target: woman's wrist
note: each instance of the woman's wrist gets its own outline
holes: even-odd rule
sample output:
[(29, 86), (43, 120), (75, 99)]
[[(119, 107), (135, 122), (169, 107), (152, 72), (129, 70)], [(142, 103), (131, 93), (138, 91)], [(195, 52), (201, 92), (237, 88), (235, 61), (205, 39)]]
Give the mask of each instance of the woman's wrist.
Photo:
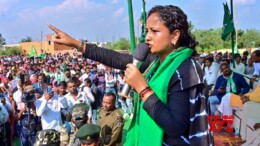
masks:
[(142, 101), (146, 101), (147, 98), (155, 92), (148, 86), (144, 88), (138, 93), (140, 94), (140, 98)]
[(141, 96), (141, 100), (144, 102), (153, 94), (155, 93), (153, 92), (155, 91), (151, 90), (150, 91), (146, 93), (142, 98)]

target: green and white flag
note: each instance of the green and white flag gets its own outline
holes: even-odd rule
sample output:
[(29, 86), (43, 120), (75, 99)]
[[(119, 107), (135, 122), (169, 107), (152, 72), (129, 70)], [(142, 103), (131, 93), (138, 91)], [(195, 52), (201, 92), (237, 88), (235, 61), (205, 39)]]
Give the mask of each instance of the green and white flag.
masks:
[(34, 46), (33, 45), (29, 53), (29, 56), (32, 57), (36, 56), (36, 51)]
[(223, 24), (222, 31), (222, 35), (221, 37), (223, 41), (226, 41), (230, 39), (230, 35), (234, 30), (235, 32), (235, 29), (233, 21), (231, 17), (229, 9), (227, 3), (225, 5), (225, 3), (223, 4), (224, 8), (224, 15)]

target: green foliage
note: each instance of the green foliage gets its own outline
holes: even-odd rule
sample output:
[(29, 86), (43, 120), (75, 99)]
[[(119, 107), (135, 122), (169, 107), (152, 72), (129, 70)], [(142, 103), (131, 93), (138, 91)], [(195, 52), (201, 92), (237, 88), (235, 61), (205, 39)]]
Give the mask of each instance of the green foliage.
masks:
[(0, 56), (7, 55), (7, 56), (14, 55), (18, 55), (22, 53), (21, 49), (17, 47), (6, 47), (6, 48), (5, 52), (4, 50), (0, 50)]
[(32, 42), (32, 37), (26, 37), (26, 38), (21, 40), (21, 42)]
[(105, 47), (103, 48), (112, 49), (113, 51), (114, 48), (113, 43), (109, 42), (103, 46)]
[[(216, 29), (200, 30), (199, 29), (192, 31), (192, 33), (195, 37), (199, 44), (196, 49), (198, 50), (196, 51), (204, 50), (205, 52), (209, 51), (213, 51), (216, 49), (230, 48), (231, 50), (231, 41), (223, 41), (221, 38), (222, 29), (220, 28)], [(254, 29), (249, 29), (251, 30), (242, 31), (244, 30), (238, 30), (238, 45), (237, 43), (238, 48), (239, 48), (260, 47), (260, 31), (258, 31)], [(192, 25), (191, 22), (190, 25)]]
[(3, 45), (5, 45), (5, 38), (3, 38), (1, 32), (0, 35), (0, 46)]
[(243, 43), (241, 44), (240, 45), (240, 46), (249, 48), (250, 47), (259, 47), (260, 45), (260, 32), (254, 29), (249, 29), (251, 30), (246, 30), (240, 38), (239, 41)]
[(119, 41), (114, 43), (113, 48), (115, 50), (129, 50), (130, 49), (130, 45), (129, 41), (125, 38), (121, 38)]

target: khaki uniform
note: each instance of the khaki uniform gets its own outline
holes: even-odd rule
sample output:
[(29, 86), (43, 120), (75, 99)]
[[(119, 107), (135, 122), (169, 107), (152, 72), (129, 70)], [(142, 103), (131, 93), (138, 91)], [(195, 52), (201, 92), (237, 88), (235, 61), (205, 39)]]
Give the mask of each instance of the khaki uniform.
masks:
[(61, 127), (60, 134), (60, 146), (68, 146), (66, 145), (73, 146), (80, 146), (80, 144), (79, 140), (75, 138), (76, 131), (76, 127), (74, 123), (70, 122), (69, 123), (71, 127), (71, 131), (69, 136), (69, 134), (67, 126), (65, 124)]
[[(103, 108), (100, 111), (98, 119), (98, 124), (101, 128), (101, 138), (102, 140), (106, 139), (110, 139), (107, 141), (110, 141), (109, 144), (105, 145), (104, 143), (105, 146), (113, 146), (120, 143), (122, 138), (122, 132), (124, 124), (124, 122), (122, 114), (120, 110), (118, 109), (114, 109), (113, 111), (109, 111), (108, 113), (105, 112)], [(107, 137), (104, 137), (104, 133), (106, 133), (105, 135), (111, 135)], [(106, 130), (109, 129), (111, 130)], [(105, 131), (107, 132), (104, 132)]]

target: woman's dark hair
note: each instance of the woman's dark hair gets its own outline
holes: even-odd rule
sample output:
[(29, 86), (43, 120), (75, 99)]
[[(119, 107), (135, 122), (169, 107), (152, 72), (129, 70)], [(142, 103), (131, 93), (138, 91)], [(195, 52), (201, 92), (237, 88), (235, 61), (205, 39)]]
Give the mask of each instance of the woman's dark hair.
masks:
[(189, 24), (187, 20), (187, 16), (179, 7), (171, 5), (168, 5), (164, 6), (156, 6), (151, 9), (148, 14), (148, 18), (151, 14), (156, 13), (157, 13), (159, 17), (159, 18), (165, 25), (169, 30), (171, 34), (173, 32), (177, 29), (180, 30), (181, 34), (180, 35), (179, 42), (178, 42), (180, 46), (185, 46), (190, 48), (194, 50), (195, 52), (195, 48), (198, 43), (191, 34), (189, 30)]

